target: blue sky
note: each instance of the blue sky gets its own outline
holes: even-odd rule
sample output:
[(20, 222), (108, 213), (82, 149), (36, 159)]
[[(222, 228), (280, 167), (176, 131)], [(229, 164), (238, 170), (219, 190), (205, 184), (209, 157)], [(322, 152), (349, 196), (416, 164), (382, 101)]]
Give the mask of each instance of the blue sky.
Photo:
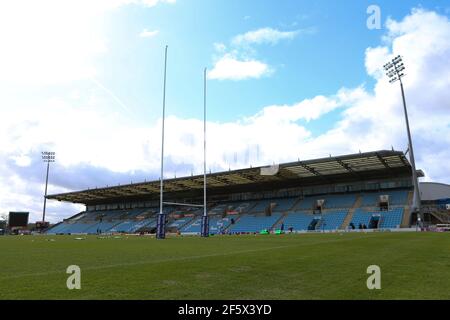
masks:
[[(450, 182), (450, 111), (448, 87), (450, 83), (450, 6), (447, 1), (359, 1), (116, 0), (39, 0), (4, 1), (0, 5), (0, 38), (3, 44), (0, 53), (0, 188), (0, 213), (12, 210), (28, 210), (33, 213), (41, 211), (44, 169), (39, 152), (50, 149), (57, 152), (57, 161), (52, 170), (49, 189), (51, 193), (158, 178), (164, 49), (168, 44), (167, 115), (166, 177), (200, 172), (202, 167), (202, 136), (203, 68), (208, 67), (208, 166), (213, 171), (279, 162), (380, 149), (406, 150), (406, 138), (398, 86), (388, 84), (380, 67), (395, 55), (402, 54), (407, 68), (405, 84), (418, 166), (426, 172), (426, 180)], [(75, 212), (81, 208), (51, 202), (49, 218), (55, 220)], [(380, 10), (380, 29), (368, 29), (369, 5), (377, 5)]]
[[(256, 45), (254, 55), (275, 69), (272, 75), (249, 81), (213, 81), (209, 83), (210, 100), (209, 119), (217, 121), (229, 121), (241, 116), (251, 116), (267, 105), (278, 104), (290, 104), (315, 95), (330, 95), (343, 86), (352, 87), (364, 83), (370, 88), (374, 81), (366, 74), (364, 64), (364, 48), (377, 45), (384, 30), (369, 30), (366, 26), (366, 8), (374, 2), (368, 1), (347, 1), (343, 3), (326, 1), (178, 1), (172, 5), (161, 4), (145, 10), (137, 6), (128, 6), (115, 11), (106, 21), (111, 48), (109, 56), (102, 60), (100, 81), (114, 92), (136, 114), (139, 121), (151, 121), (160, 116), (163, 57), (164, 45), (169, 44), (168, 87), (168, 113), (183, 117), (201, 117), (202, 89), (202, 72), (204, 67), (212, 68), (215, 42), (229, 45), (231, 39), (236, 35), (266, 27), (287, 31), (311, 29), (310, 33), (302, 34), (291, 40), (281, 41), (276, 45)], [(390, 17), (397, 19), (407, 15), (412, 7), (423, 6), (419, 1), (378, 1), (383, 19)], [(158, 35), (149, 39), (136, 36), (144, 29), (159, 30)], [(446, 1), (430, 1), (423, 7), (432, 9), (444, 5)], [(320, 125), (314, 124), (315, 131), (332, 123), (322, 120)], [(437, 11), (445, 12), (444, 8)]]

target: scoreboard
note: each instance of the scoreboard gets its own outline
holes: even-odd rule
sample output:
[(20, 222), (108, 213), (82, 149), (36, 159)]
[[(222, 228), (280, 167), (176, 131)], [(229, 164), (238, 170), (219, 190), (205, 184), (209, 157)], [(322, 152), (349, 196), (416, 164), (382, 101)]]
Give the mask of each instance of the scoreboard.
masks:
[(29, 218), (29, 212), (9, 212), (9, 223), (8, 223), (10, 228), (19, 227), (27, 227)]

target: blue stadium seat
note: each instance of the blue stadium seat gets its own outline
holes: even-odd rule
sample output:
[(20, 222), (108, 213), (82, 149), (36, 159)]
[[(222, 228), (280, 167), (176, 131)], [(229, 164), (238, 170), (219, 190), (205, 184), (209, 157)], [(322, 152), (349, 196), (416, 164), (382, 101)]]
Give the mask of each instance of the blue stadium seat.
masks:
[(229, 230), (233, 233), (252, 232), (258, 232), (264, 229), (269, 229), (281, 218), (281, 213), (274, 213), (270, 216), (260, 215), (247, 214), (241, 215), (241, 216), (234, 225), (231, 225)]
[(293, 198), (285, 198), (275, 199), (271, 201), (277, 204), (276, 205), (273, 210), (273, 211), (278, 212), (284, 212), (289, 210), (292, 209), (293, 206), (295, 202), (298, 198), (297, 198), (291, 197)]
[(352, 223), (354, 224), (357, 230), (360, 224), (364, 224), (369, 228), (369, 222), (373, 215), (380, 215), (380, 220), (378, 228), (398, 228), (401, 224), (403, 217), (404, 207), (396, 207), (398, 208), (393, 208), (388, 211), (366, 211), (361, 208), (357, 209), (354, 214), (352, 219)]
[(339, 211), (332, 211), (325, 213), (322, 214), (322, 224), (321, 229), (326, 230), (334, 230), (339, 229), (348, 213), (348, 210), (341, 210)]
[(380, 195), (389, 195), (389, 205), (406, 205), (408, 196), (408, 190), (387, 190), (387, 191), (364, 193), (363, 194), (363, 199), (360, 207), (371, 207), (378, 206), (379, 199)]
[[(231, 201), (220, 203), (209, 210), (210, 222), (210, 233), (213, 234), (225, 229), (234, 233), (245, 232), (258, 232), (264, 229), (271, 228), (280, 218), (282, 214), (287, 214), (283, 222), (286, 231), (290, 226), (295, 230), (307, 230), (313, 218), (318, 217), (312, 215), (313, 207), (317, 199), (325, 199), (324, 205), (320, 220), (316, 229), (335, 230), (341, 226), (350, 208), (355, 204), (356, 199), (360, 194), (354, 193), (352, 194), (335, 194), (315, 196), (307, 196), (294, 205), (298, 199), (294, 197), (284, 198), (276, 198), (260, 200)], [(103, 233), (118, 232), (134, 233), (143, 228), (152, 228), (157, 225), (155, 215), (160, 210), (156, 207), (115, 210), (90, 211), (82, 212), (67, 220), (47, 230), (48, 234), (64, 233), (95, 233), (99, 231)], [(403, 218), (403, 208), (407, 203), (409, 189), (371, 192), (362, 193), (361, 207), (356, 209), (351, 222), (358, 228), (359, 223), (368, 226), (373, 215), (379, 215), (378, 228), (398, 228)], [(172, 221), (168, 226), (176, 228), (185, 233), (200, 233), (202, 209), (193, 208), (183, 209), (165, 205), (164, 212), (168, 214), (177, 210), (181, 213), (187, 212), (197, 214), (195, 218), (183, 218)], [(381, 194), (387, 194), (391, 197), (389, 211), (367, 211), (376, 208)], [(230, 226), (231, 214), (222, 219), (223, 214), (233, 211), (238, 212), (240, 216), (235, 216), (236, 224)], [(262, 214), (268, 206), (274, 202), (273, 212), (271, 216), (266, 216)]]
[(307, 230), (309, 225), (313, 219), (315, 217), (311, 214), (307, 213), (303, 211), (295, 211), (297, 212), (292, 212), (287, 215), (283, 221), (285, 230), (288, 230), (291, 226), (294, 230), (298, 231), (303, 230)]
[(356, 200), (356, 194), (336, 194), (332, 195), (312, 196), (307, 196), (298, 203), (295, 208), (297, 210), (310, 210), (314, 207), (317, 200), (323, 199), (325, 200), (324, 207), (326, 209), (347, 208), (351, 208), (354, 204)]

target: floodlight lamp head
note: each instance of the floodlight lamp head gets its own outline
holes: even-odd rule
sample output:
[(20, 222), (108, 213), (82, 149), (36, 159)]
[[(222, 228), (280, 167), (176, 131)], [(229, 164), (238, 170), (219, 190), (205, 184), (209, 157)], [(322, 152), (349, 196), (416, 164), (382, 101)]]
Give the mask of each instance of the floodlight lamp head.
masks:
[(395, 77), (393, 78), (388, 82), (392, 83), (398, 80), (398, 79), (399, 78)]
[(45, 151), (41, 152), (41, 155), (43, 162), (55, 162), (55, 152), (54, 152)]

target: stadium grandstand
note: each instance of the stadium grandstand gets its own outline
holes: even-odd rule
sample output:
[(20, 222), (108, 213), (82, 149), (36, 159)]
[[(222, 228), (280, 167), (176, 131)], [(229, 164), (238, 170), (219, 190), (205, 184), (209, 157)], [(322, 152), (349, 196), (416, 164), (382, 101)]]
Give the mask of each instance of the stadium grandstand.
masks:
[[(280, 164), (272, 167), (257, 167), (207, 174), (207, 210), (209, 218), (209, 234), (235, 234), (282, 230), (293, 232), (309, 232), (360, 229), (391, 229), (409, 227), (415, 218), (411, 211), (413, 194), (411, 166), (402, 151), (379, 151)], [(149, 233), (155, 233), (159, 208), (159, 193), (160, 181), (147, 182), (93, 189), (46, 196), (50, 199), (86, 205), (86, 210), (66, 219), (46, 231), (50, 234)], [(166, 215), (166, 233), (199, 234), (201, 230), (201, 217), (203, 209), (196, 207), (183, 207), (166, 205), (163, 210)], [(192, 176), (169, 179), (164, 182), (164, 198), (179, 203), (201, 203), (203, 198), (203, 176)], [(419, 177), (424, 175), (418, 170)]]

